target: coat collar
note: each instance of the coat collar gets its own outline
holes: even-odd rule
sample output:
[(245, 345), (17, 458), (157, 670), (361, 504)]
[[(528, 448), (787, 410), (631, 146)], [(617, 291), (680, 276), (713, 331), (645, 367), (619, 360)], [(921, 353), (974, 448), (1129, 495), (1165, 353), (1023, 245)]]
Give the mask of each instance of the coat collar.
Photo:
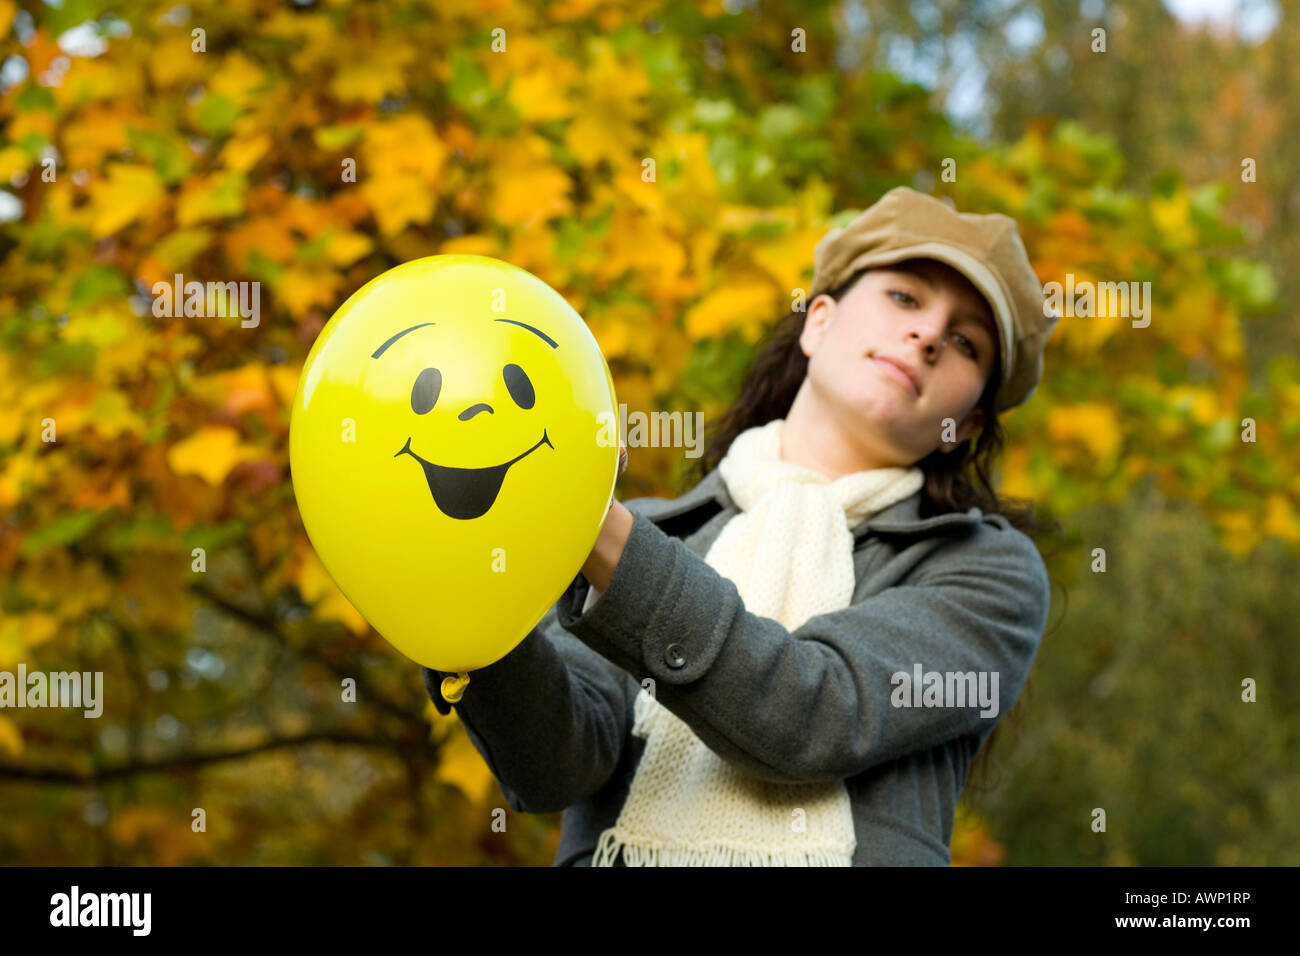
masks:
[[(983, 511), (974, 505), (965, 512), (953, 512), (921, 518), (919, 512), (922, 491), (918, 492), (872, 516), (855, 532), (855, 542), (870, 533), (901, 535), (923, 535), (951, 527), (973, 529), (982, 519)], [(667, 502), (649, 516), (657, 523), (715, 503), (725, 509), (737, 507), (729, 494), (718, 470), (714, 468), (690, 490), (676, 499)]]

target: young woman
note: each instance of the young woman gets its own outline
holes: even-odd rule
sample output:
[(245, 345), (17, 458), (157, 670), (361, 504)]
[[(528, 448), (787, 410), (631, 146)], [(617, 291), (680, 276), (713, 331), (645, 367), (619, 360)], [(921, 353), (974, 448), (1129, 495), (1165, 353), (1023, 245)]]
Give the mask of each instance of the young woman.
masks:
[[(533, 632), (504, 659), (480, 671), (456, 709), (515, 810), (565, 813), (556, 865), (947, 865), (956, 804), (977, 753), (1020, 694), (1042, 636), (1050, 597), (1045, 567), (1027, 531), (1037, 530), (1030, 512), (1006, 512), (988, 480), (1002, 438), (996, 415), (1030, 397), (1042, 373), (1042, 350), (1056, 320), (1044, 314), (1042, 293), (1011, 218), (957, 213), (941, 201), (901, 187), (818, 243), (808, 312), (792, 312), (753, 365), (738, 400), (719, 422), (702, 462), (703, 479), (678, 499), (612, 500), (598, 540), (572, 585)], [(440, 672), (425, 670), (426, 686), (441, 711)]]

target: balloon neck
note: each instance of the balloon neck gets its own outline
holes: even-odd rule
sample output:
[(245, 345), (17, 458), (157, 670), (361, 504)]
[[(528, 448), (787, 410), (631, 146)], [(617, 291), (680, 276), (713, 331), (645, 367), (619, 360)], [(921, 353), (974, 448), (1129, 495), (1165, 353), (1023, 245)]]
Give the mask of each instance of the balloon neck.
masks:
[(445, 676), (441, 684), (441, 692), (445, 700), (449, 703), (455, 703), (461, 700), (465, 688), (470, 680), (468, 674), (460, 671), (456, 676)]

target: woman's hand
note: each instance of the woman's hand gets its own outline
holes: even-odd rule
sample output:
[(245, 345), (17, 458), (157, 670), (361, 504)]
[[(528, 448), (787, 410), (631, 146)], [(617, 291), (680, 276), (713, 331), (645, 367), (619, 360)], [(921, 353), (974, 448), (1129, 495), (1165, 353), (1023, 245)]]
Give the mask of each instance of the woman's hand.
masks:
[[(589, 583), (594, 594), (587, 600), (588, 605), (598, 598), (601, 591), (607, 588), (625, 546), (633, 524), (633, 514), (611, 494), (610, 500), (599, 535), (580, 571)], [(620, 476), (626, 469), (628, 457), (626, 446), (620, 442), (618, 472)]]

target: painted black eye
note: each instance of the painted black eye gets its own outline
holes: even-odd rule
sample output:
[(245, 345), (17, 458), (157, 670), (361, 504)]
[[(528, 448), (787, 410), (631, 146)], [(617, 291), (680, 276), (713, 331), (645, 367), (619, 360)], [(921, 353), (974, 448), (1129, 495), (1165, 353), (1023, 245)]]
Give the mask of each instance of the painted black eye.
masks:
[(411, 394), (411, 405), (416, 414), (426, 414), (432, 409), (438, 398), (442, 382), (441, 372), (434, 368), (426, 368), (418, 375)]
[(521, 408), (528, 409), (534, 406), (535, 394), (532, 384), (523, 369), (515, 364), (509, 364), (503, 368), (503, 377), (511, 397)]

